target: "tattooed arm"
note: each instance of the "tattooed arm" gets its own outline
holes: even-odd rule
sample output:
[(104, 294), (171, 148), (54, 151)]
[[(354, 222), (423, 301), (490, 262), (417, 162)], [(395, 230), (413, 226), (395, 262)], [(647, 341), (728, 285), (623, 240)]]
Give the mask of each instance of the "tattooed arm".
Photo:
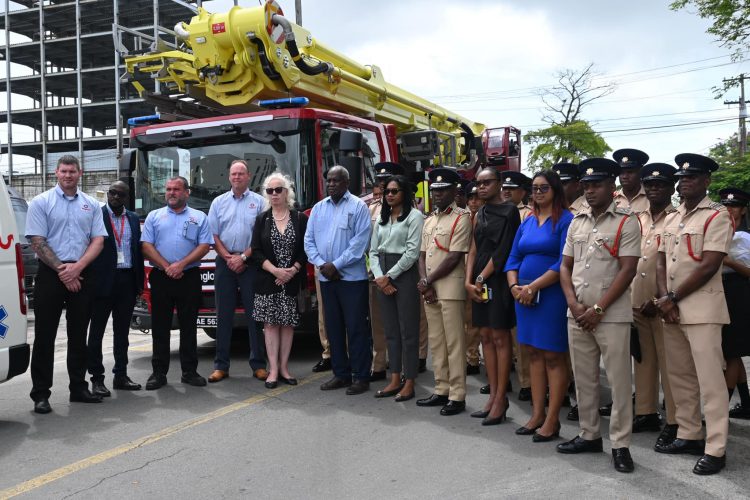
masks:
[(48, 266), (56, 271), (62, 263), (49, 245), (46, 238), (41, 236), (31, 236), (31, 244), (32, 248), (35, 252), (40, 260)]

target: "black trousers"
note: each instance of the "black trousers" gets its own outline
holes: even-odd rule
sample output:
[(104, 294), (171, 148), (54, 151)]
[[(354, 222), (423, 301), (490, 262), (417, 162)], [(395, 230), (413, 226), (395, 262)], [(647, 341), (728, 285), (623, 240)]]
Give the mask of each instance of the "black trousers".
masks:
[(114, 366), (112, 371), (115, 376), (122, 376), (127, 375), (128, 356), (127, 352), (129, 345), (128, 337), (131, 319), (136, 300), (135, 270), (131, 269), (117, 269), (115, 273), (114, 286), (110, 296), (103, 296), (94, 298), (88, 338), (88, 369), (92, 381), (103, 381), (105, 370), (103, 365), (102, 342), (105, 330), (110, 314), (113, 320), (113, 346)]
[(69, 391), (74, 392), (89, 388), (85, 378), (87, 363), (86, 335), (91, 311), (94, 285), (92, 273), (87, 269), (82, 273), (81, 290), (77, 292), (70, 292), (59, 279), (56, 271), (40, 262), (35, 284), (35, 312), (34, 341), (31, 362), (32, 389), (30, 395), (32, 400), (36, 401), (50, 397), (53, 383), (54, 357), (55, 340), (63, 308), (66, 308), (67, 338), (67, 368), (69, 376)]
[(171, 279), (163, 271), (154, 268), (148, 277), (151, 288), (152, 341), (153, 345), (152, 364), (154, 373), (166, 375), (169, 369), (170, 355), (170, 341), (173, 313), (176, 309), (180, 331), (180, 341), (179, 352), (182, 372), (187, 374), (196, 372), (198, 363), (197, 354), (197, 328), (196, 324), (201, 297), (201, 284), (199, 268), (193, 268), (185, 271), (181, 279)]

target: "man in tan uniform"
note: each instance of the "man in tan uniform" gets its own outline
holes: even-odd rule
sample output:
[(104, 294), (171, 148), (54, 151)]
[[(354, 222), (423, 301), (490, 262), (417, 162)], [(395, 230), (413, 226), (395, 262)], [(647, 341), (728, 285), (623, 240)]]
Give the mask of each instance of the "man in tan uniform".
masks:
[(572, 440), (556, 446), (559, 453), (601, 452), (603, 448), (598, 410), (600, 385), (599, 368), (602, 359), (612, 392), (613, 408), (610, 423), (610, 436), (615, 469), (619, 472), (632, 472), (634, 467), (629, 448), (632, 427), (631, 370), (629, 347), (629, 335), (632, 312), (629, 288), (635, 274), (640, 250), (640, 229), (636, 218), (631, 216), (627, 209), (616, 207), (613, 201), (614, 181), (620, 167), (612, 160), (601, 158), (583, 160), (579, 167), (582, 175), (581, 180), (590, 209), (577, 215), (570, 224), (563, 253), (560, 280), (568, 305), (568, 337), (575, 378), (581, 433)]
[[(532, 209), (524, 202), (527, 192), (525, 186), (531, 186), (531, 179), (520, 172), (508, 171), (502, 173), (503, 180), (502, 187), (502, 195), (506, 202), (510, 202), (517, 206), (522, 223), (532, 212)], [(516, 370), (520, 387), (518, 399), (522, 401), (531, 401), (531, 390), (530, 367), (529, 356), (519, 343), (517, 339), (517, 331), (515, 326), (512, 331), (514, 357), (516, 361)]]
[(649, 209), (649, 205), (647, 197), (641, 182), (640, 172), (642, 167), (647, 163), (649, 157), (646, 153), (636, 149), (621, 149), (613, 152), (613, 159), (619, 163), (621, 169), (619, 177), (621, 188), (615, 194), (614, 200), (617, 206), (630, 209), (632, 213), (636, 215)]
[[(723, 356), (721, 346), (721, 324), (729, 324), (729, 316), (724, 294), (721, 273), (722, 260), (728, 251), (733, 234), (732, 221), (725, 207), (710, 200), (706, 195), (711, 179), (711, 172), (718, 169), (716, 162), (704, 156), (693, 154), (680, 154), (675, 157), (683, 202), (675, 212), (667, 217), (660, 244), (657, 264), (658, 306), (664, 318), (664, 339), (669, 382), (676, 405), (677, 437), (670, 443), (656, 445), (655, 450), (661, 453), (702, 455), (693, 469), (694, 473), (702, 475), (715, 474), (725, 467), (728, 430), (728, 394), (723, 374)], [(704, 443), (701, 422), (701, 396), (703, 400), (706, 425), (706, 439)]]
[(419, 263), (420, 280), (417, 286), (424, 300), (435, 381), (434, 395), (416, 402), (420, 406), (442, 406), (440, 414), (446, 416), (455, 415), (465, 410), (465, 399), (466, 391), (464, 318), (465, 291), (463, 284), (465, 277), (465, 255), (469, 249), (472, 233), (469, 211), (459, 208), (455, 203), (456, 184), (460, 179), (454, 169), (436, 168), (430, 172), (432, 198), (436, 208), (435, 212), (425, 221)]
[[(464, 321), (466, 349), (467, 375), (478, 375), (480, 372), (480, 355), (479, 351), (480, 337), (479, 328), (472, 325), (472, 302), (469, 300), (465, 300)], [(466, 191), (467, 207), (470, 212), (472, 227), (475, 214), (484, 202), (478, 198), (477, 189), (475, 182), (471, 182), (466, 185)]]
[(642, 230), (641, 249), (641, 258), (638, 263), (637, 273), (632, 285), (632, 303), (634, 320), (637, 330), (641, 356), (634, 364), (635, 394), (635, 415), (633, 423), (633, 432), (658, 432), (662, 430), (660, 417), (658, 411), (660, 377), (665, 396), (667, 424), (657, 442), (672, 441), (677, 433), (674, 402), (671, 392), (667, 375), (663, 335), (663, 322), (653, 301), (657, 295), (656, 276), (656, 263), (658, 256), (658, 248), (667, 215), (675, 211), (670, 199), (674, 193), (675, 175), (676, 170), (673, 166), (662, 163), (650, 163), (641, 169), (641, 178), (649, 203), (649, 209), (638, 215)]

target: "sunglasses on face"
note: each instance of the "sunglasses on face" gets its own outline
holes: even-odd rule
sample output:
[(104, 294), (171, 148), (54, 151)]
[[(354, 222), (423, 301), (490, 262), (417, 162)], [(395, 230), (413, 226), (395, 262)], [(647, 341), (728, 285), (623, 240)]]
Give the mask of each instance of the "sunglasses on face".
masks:
[(385, 195), (390, 195), (394, 196), (398, 194), (403, 189), (394, 188), (390, 188), (392, 189), (384, 189), (384, 191), (383, 191)]
[(270, 187), (265, 189), (266, 194), (270, 195), (273, 194), (281, 194), (285, 188), (283, 187), (278, 187), (272, 188)]
[(496, 179), (488, 179), (484, 180), (480, 180), (476, 181), (476, 185), (482, 187), (487, 187), (491, 185), (493, 183), (499, 181)]
[(126, 197), (126, 193), (124, 192), (110, 189), (108, 192), (109, 195), (113, 197), (123, 198)]
[(550, 185), (532, 185), (531, 189), (533, 193), (538, 193), (545, 194), (550, 191), (551, 187)]

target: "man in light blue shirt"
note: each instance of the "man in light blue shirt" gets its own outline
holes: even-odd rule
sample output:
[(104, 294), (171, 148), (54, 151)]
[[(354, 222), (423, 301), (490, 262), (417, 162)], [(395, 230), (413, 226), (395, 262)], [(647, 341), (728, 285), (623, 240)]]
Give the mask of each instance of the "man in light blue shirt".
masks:
[(181, 382), (196, 386), (206, 386), (206, 379), (197, 374), (197, 319), (202, 289), (199, 266), (202, 258), (208, 251), (213, 242), (206, 214), (186, 206), (189, 195), (188, 181), (181, 176), (167, 180), (165, 197), (168, 206), (150, 212), (146, 218), (141, 239), (144, 257), (149, 259), (153, 268), (148, 276), (151, 289), (152, 338), (153, 345), (152, 364), (153, 371), (146, 384), (146, 390), (154, 390), (166, 385), (170, 358), (170, 333), (174, 309), (177, 310), (180, 333), (180, 359), (182, 371)]
[(34, 402), (34, 411), (43, 415), (52, 411), (48, 401), (53, 380), (54, 347), (59, 321), (64, 307), (66, 311), (68, 346), (67, 361), (71, 402), (99, 403), (102, 399), (90, 392), (85, 377), (87, 366), (86, 336), (93, 299), (94, 277), (89, 266), (102, 250), (104, 239), (107, 235), (99, 203), (78, 189), (78, 181), (83, 174), (77, 157), (64, 155), (58, 161), (55, 173), (59, 182), (55, 187), (35, 197), (30, 204), (27, 215), (26, 234), (40, 262), (35, 288), (35, 334), (31, 365), (32, 388), (30, 396)]
[(367, 319), (369, 306), (368, 293), (368, 278), (365, 259), (365, 253), (368, 246), (371, 226), (370, 215), (365, 202), (348, 192), (349, 174), (344, 167), (336, 166), (328, 170), (326, 178), (328, 197), (317, 203), (312, 210), (305, 235), (304, 244), (309, 261), (319, 269), (326, 329), (329, 340), (334, 377), (320, 387), (323, 391), (348, 387), (347, 394), (359, 394), (368, 390), (372, 355), (372, 340)]
[(217, 382), (227, 377), (230, 364), (230, 348), (234, 323), (238, 288), (242, 300), (250, 344), (250, 354), (249, 361), (254, 377), (264, 381), (267, 377), (264, 342), (256, 330), (253, 315), (255, 267), (248, 259), (252, 254), (251, 242), (253, 230), (257, 216), (263, 211), (265, 200), (262, 196), (249, 190), (250, 174), (247, 163), (238, 159), (232, 162), (229, 168), (230, 191), (219, 196), (213, 200), (208, 215), (209, 226), (214, 239), (216, 254), (216, 265), (214, 282), (217, 318), (216, 353), (214, 364), (214, 372), (208, 377), (208, 382)]

